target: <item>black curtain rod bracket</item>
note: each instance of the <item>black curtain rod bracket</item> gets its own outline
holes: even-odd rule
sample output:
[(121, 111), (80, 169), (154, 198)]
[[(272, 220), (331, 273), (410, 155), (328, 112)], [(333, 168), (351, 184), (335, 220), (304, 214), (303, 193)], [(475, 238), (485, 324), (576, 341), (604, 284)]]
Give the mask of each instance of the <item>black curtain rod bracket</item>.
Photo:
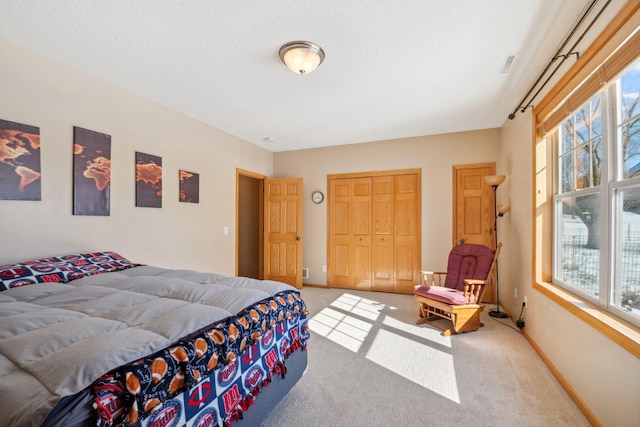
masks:
[[(601, 9), (578, 39), (569, 50), (570, 53), (560, 54), (578, 30), (594, 7), (598, 0), (593, 0), (589, 6), (557, 51), (517, 106), (508, 117), (509, 121), (515, 119), (517, 111), (524, 113), (528, 107), (533, 108), (532, 102), (538, 95), (559, 69), (567, 58), (575, 54), (577, 61), (580, 57), (580, 53), (575, 49), (580, 42), (593, 25), (598, 19), (612, 0), (607, 0), (606, 4)], [(527, 103), (524, 104), (527, 99), (538, 85), (554, 63), (560, 60), (553, 71)]]

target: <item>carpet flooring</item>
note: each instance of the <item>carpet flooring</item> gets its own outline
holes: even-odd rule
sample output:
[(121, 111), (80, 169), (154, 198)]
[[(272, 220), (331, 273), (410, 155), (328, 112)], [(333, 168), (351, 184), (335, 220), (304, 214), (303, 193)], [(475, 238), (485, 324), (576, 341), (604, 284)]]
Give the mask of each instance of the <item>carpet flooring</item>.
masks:
[(485, 326), (474, 332), (443, 338), (440, 330), (430, 325), (416, 325), (418, 307), (412, 295), (305, 287), (301, 293), (310, 310), (311, 337), (308, 347), (308, 370), (263, 423), (261, 427), (318, 426), (550, 426), (590, 426), (587, 420), (522, 335), (508, 319), (497, 320), (486, 315), (490, 307), (486, 307), (481, 317)]

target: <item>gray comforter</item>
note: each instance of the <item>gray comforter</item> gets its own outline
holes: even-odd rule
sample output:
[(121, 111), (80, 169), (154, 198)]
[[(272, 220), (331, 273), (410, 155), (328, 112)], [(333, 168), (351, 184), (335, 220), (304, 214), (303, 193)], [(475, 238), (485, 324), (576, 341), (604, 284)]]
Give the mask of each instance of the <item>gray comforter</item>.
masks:
[(85, 277), (65, 284), (51, 283), (18, 287), (0, 293), (0, 426), (39, 426), (60, 398), (80, 392), (104, 374), (115, 368), (160, 350), (193, 331), (235, 314), (250, 305), (283, 291), (295, 289), (283, 283), (217, 275), (186, 270), (173, 270), (144, 266), (117, 272)]

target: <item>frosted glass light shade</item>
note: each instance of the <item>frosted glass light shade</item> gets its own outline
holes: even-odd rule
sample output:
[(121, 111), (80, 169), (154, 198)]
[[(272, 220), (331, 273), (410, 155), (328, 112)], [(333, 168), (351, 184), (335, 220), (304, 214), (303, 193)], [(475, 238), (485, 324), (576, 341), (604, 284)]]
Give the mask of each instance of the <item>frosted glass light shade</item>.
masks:
[(298, 74), (307, 74), (315, 70), (323, 61), (325, 57), (324, 51), (317, 45), (313, 43), (304, 41), (296, 41), (285, 44), (280, 48), (279, 55), (284, 64), (292, 71)]
[(491, 176), (485, 176), (484, 178), (485, 182), (491, 186), (496, 186), (496, 187), (503, 183), (505, 181), (506, 177), (505, 175), (493, 175)]

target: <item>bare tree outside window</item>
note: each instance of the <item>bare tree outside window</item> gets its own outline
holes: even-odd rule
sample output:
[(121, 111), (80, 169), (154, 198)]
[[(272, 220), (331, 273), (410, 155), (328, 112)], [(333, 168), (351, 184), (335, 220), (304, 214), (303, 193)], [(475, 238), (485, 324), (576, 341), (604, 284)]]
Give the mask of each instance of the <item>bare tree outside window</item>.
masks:
[[(614, 281), (609, 302), (640, 317), (640, 236), (640, 164), (640, 60), (622, 75), (610, 88), (594, 96), (577, 111), (561, 124), (558, 134), (559, 140), (558, 164), (559, 180), (558, 209), (560, 209), (559, 222), (558, 261), (563, 266), (555, 273), (560, 281), (595, 297), (601, 293), (600, 260), (600, 244), (612, 245)], [(601, 239), (601, 231), (608, 233), (607, 225), (601, 222), (601, 211), (612, 208), (615, 233), (611, 238)], [(607, 150), (612, 158), (613, 169), (608, 172), (608, 182), (602, 182), (603, 162), (603, 150)], [(610, 142), (602, 131), (606, 119), (616, 138)], [(604, 99), (618, 117), (610, 117), (602, 112)], [(603, 199), (603, 192), (607, 193), (608, 198)]]
[[(600, 94), (593, 98), (568, 120), (562, 124), (562, 133), (563, 149), (567, 150), (562, 156), (562, 187), (565, 192), (585, 189), (599, 186), (601, 181), (602, 152)], [(588, 197), (590, 198), (577, 198), (564, 204), (563, 211), (580, 219), (587, 228), (587, 238), (586, 247), (598, 250), (600, 242), (599, 224), (600, 214), (600, 206), (598, 198)]]

